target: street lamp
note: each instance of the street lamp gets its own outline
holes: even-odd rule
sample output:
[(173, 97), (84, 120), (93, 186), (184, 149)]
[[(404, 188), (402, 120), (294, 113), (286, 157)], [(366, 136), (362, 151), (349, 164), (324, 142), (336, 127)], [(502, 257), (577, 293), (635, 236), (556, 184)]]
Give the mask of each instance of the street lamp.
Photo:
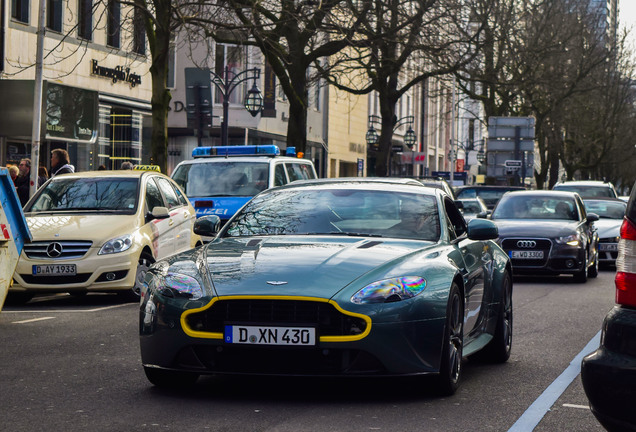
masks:
[[(260, 78), (260, 68), (247, 69), (239, 73), (235, 73), (230, 71), (229, 67), (225, 65), (223, 78), (213, 71), (209, 71), (212, 77), (211, 81), (223, 96), (223, 118), (221, 128), (221, 141), (223, 146), (228, 146), (228, 128), (229, 100), (231, 93), (242, 83), (252, 79), (254, 80), (253, 86), (247, 93), (244, 103), (246, 110), (254, 117), (263, 109), (263, 97), (255, 82)], [(230, 77), (231, 72), (234, 75)]]
[[(403, 138), (403, 143), (411, 148), (417, 143), (417, 137), (412, 127), (414, 120), (414, 116), (405, 116), (395, 121), (393, 130), (395, 131), (397, 128), (408, 123), (409, 127)], [(374, 115), (369, 115), (368, 120), (369, 124), (369, 128), (366, 134), (366, 141), (369, 146), (372, 146), (378, 143), (379, 137), (377, 130), (374, 126), (382, 124), (380, 116)]]

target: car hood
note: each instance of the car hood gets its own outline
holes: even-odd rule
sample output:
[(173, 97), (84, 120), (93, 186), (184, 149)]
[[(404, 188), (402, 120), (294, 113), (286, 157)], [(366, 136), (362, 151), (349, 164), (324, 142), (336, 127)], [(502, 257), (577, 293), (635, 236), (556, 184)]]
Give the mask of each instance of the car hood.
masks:
[(569, 235), (577, 231), (578, 221), (534, 219), (512, 220), (501, 220), (494, 220), (498, 228), (500, 238), (511, 237), (538, 237), (551, 238)]
[(133, 232), (137, 227), (137, 217), (133, 215), (98, 215), (94, 214), (80, 215), (41, 215), (31, 214), (25, 217), (34, 241), (58, 240), (90, 240), (98, 244), (115, 237)]
[(206, 250), (208, 271), (217, 295), (282, 295), (330, 298), (347, 285), (365, 274), (372, 280), (404, 275), (413, 259), (405, 260), (407, 256), (434, 248), (435, 244), (429, 242), (388, 240), (384, 239), (337, 238), (321, 236), (311, 237), (282, 236), (262, 238), (230, 238), (218, 239), (208, 245)]
[(622, 219), (601, 219), (594, 222), (594, 226), (596, 227), (599, 238), (617, 237), (620, 233), (620, 228), (622, 223)]

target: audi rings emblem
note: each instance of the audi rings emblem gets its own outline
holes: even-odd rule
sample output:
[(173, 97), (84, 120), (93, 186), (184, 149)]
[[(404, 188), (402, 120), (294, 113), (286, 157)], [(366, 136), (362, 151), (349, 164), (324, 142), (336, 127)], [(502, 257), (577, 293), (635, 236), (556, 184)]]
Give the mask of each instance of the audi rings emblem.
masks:
[(63, 251), (63, 248), (61, 244), (57, 242), (53, 242), (55, 243), (50, 243), (48, 247), (47, 248), (46, 252), (49, 257), (54, 258), (60, 257)]
[(536, 241), (530, 240), (521, 240), (517, 242), (517, 246), (520, 248), (535, 248), (536, 246)]

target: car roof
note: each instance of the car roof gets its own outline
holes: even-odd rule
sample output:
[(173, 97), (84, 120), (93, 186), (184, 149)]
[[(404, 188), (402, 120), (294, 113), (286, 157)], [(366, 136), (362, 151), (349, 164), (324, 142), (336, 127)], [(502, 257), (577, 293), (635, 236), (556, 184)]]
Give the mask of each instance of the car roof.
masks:
[(421, 183), (414, 179), (408, 178), (386, 177), (342, 177), (338, 178), (323, 178), (304, 180), (298, 180), (291, 183), (295, 185), (300, 184), (304, 185), (319, 184), (352, 184), (356, 183), (361, 184), (400, 184), (417, 186), (421, 188), (426, 187)]
[(523, 186), (518, 186), (498, 185), (467, 185), (463, 186), (460, 186), (456, 187), (457, 191), (463, 190), (474, 189), (485, 189), (483, 190), (491, 189), (495, 189), (518, 190), (525, 190), (527, 189)]
[(311, 160), (300, 158), (296, 158), (288, 156), (217, 156), (212, 157), (202, 157), (194, 159), (190, 159), (180, 162), (177, 166), (181, 165), (192, 164), (221, 163), (230, 161), (237, 162), (244, 162), (267, 163), (274, 161), (296, 162), (310, 164)]
[(115, 177), (124, 178), (137, 178), (147, 174), (154, 174), (166, 177), (165, 175), (156, 171), (128, 170), (103, 170), (99, 171), (85, 171), (63, 174), (51, 178), (54, 180), (60, 178), (111, 178)]
[(611, 186), (611, 184), (612, 183), (598, 180), (582, 180), (580, 181), (570, 181), (560, 182), (556, 184), (555, 183), (555, 187), (563, 185), (582, 186), (599, 186), (604, 185)]
[(627, 202), (619, 198), (603, 197), (591, 197), (589, 198), (581, 198), (585, 201), (599, 201), (618, 202), (625, 203)]
[(556, 198), (561, 197), (574, 197), (580, 194), (576, 192), (567, 191), (545, 190), (514, 190), (514, 191), (505, 192), (504, 196), (516, 196), (520, 195), (527, 196), (541, 196), (554, 197)]

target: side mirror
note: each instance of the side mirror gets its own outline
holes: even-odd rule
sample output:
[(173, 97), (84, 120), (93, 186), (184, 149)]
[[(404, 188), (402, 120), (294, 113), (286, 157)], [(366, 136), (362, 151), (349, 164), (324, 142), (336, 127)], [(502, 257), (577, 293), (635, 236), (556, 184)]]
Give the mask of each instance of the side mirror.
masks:
[(158, 206), (153, 208), (152, 212), (150, 212), (150, 215), (152, 219), (163, 219), (171, 217), (167, 208), (162, 206)]
[(472, 240), (492, 240), (498, 238), (498, 229), (494, 222), (484, 219), (478, 219), (476, 218), (469, 221), (467, 231), (468, 238)]
[(221, 222), (220, 218), (216, 215), (207, 215), (197, 218), (193, 227), (193, 232), (196, 234), (207, 237), (214, 237), (219, 231), (221, 227)]
[(476, 217), (482, 219), (487, 219), (489, 212), (481, 212), (477, 214), (476, 213)]
[(594, 222), (599, 220), (599, 216), (597, 214), (593, 213), (588, 213), (586, 219), (587, 222)]

